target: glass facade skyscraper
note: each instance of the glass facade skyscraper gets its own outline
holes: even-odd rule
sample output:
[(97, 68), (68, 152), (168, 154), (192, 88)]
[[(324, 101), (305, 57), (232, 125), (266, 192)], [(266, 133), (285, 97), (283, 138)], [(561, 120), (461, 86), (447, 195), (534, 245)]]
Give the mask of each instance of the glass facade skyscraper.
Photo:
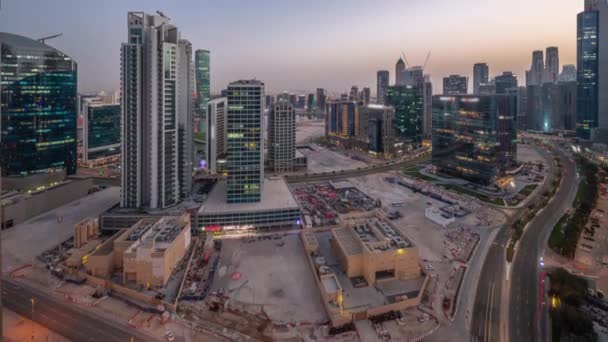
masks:
[(205, 141), (205, 136), (207, 129), (205, 126), (207, 111), (207, 104), (210, 99), (210, 52), (207, 50), (202, 50), (200, 49), (195, 51), (195, 69), (196, 95), (196, 115), (195, 122), (198, 122), (196, 138), (201, 141)]
[(84, 160), (94, 159), (113, 155), (120, 154), (120, 142), (121, 132), (120, 128), (121, 116), (121, 109), (120, 105), (89, 104), (85, 106), (86, 110), (84, 114), (84, 136), (83, 140), (84, 154)]
[(77, 161), (77, 63), (66, 54), (40, 42), (25, 37), (7, 33), (0, 33), (0, 39), (1, 125), (0, 164), (2, 168), (2, 176), (27, 176), (37, 174), (49, 174), (64, 169), (68, 175), (76, 173)]
[(433, 145), (432, 156), (433, 164), (442, 172), (483, 184), (490, 184), (504, 173), (505, 169), (515, 161), (517, 152), (516, 137), (516, 116), (517, 100), (515, 96), (505, 95), (485, 95), (481, 96), (467, 95), (457, 96), (433, 96)]
[(423, 134), (423, 94), (424, 88), (422, 83), (420, 86), (391, 86), (387, 88), (386, 105), (394, 107), (394, 118), (393, 122), (394, 132), (394, 138), (402, 142), (415, 143), (417, 144), (422, 142)]
[(261, 198), (264, 172), (263, 150), (264, 136), (263, 127), (264, 119), (263, 115), (265, 94), (264, 93), (264, 84), (256, 80), (246, 80), (230, 83), (227, 90), (228, 109), (227, 114), (227, 154), (228, 162), (227, 203), (236, 203), (259, 202)]
[(599, 46), (600, 42), (599, 37), (599, 20), (600, 15), (599, 11), (593, 10), (587, 10), (578, 14), (577, 21), (577, 126), (576, 124), (577, 137), (586, 140), (591, 139), (591, 129), (598, 127), (599, 113), (599, 105), (598, 101), (599, 89)]

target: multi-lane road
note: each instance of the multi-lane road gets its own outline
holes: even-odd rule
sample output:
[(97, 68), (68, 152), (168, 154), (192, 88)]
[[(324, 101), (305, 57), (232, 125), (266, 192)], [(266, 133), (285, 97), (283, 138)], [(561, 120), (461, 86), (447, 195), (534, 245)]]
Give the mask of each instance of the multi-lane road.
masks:
[[(502, 336), (509, 336), (510, 341), (532, 341), (536, 335), (532, 335), (533, 326), (526, 330), (528, 323), (533, 321), (535, 315), (536, 295), (536, 290), (538, 275), (536, 268), (538, 257), (538, 251), (543, 245), (552, 227), (559, 219), (567, 206), (572, 203), (567, 201), (571, 194), (576, 192), (576, 167), (563, 152), (558, 151), (561, 157), (563, 166), (562, 174), (563, 180), (562, 185), (548, 206), (539, 213), (529, 224), (518, 245), (518, 250), (510, 271), (511, 277), (511, 285), (510, 289), (511, 299), (509, 328), (502, 324), (501, 316), (503, 312), (501, 305), (506, 276), (505, 250), (512, 233), (511, 227), (515, 221), (524, 215), (525, 208), (508, 212), (509, 217), (507, 222), (497, 235), (493, 243), (489, 249), (480, 274), (472, 316), (471, 341), (500, 341)], [(551, 171), (548, 178), (531, 203), (539, 201), (539, 195), (547, 190), (556, 176), (557, 166), (552, 158), (547, 158), (551, 164)], [(522, 288), (526, 288), (527, 293), (520, 293)]]
[(153, 337), (149, 336), (128, 327), (128, 326), (109, 321), (89, 311), (78, 308), (63, 300), (55, 298), (48, 294), (7, 278), (2, 278), (2, 299), (4, 307), (45, 327), (73, 341), (104, 341), (115, 342), (158, 341)]
[(539, 283), (541, 269), (539, 260), (542, 255), (552, 229), (562, 216), (571, 206), (577, 191), (579, 180), (577, 176), (576, 164), (558, 148), (557, 150), (562, 160), (562, 174), (563, 180), (561, 186), (550, 203), (531, 221), (527, 231), (522, 238), (519, 244), (518, 251), (512, 265), (512, 275), (510, 293), (509, 335), (511, 341), (547, 341), (546, 320), (546, 307), (542, 305), (545, 293), (537, 293), (543, 288)]

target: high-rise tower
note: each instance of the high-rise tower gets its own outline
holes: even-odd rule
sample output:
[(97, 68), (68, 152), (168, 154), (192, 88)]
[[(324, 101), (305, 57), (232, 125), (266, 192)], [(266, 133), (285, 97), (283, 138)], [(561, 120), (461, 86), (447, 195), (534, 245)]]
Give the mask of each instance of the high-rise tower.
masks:
[[(187, 98), (192, 94), (191, 62), (187, 60), (191, 57), (191, 48), (188, 42), (180, 39), (177, 27), (168, 23), (170, 18), (160, 15), (149, 15), (142, 12), (128, 12), (128, 41), (122, 44), (121, 56), (122, 156), (121, 185), (122, 183), (121, 206), (129, 208), (164, 208), (177, 204), (185, 193), (189, 192), (188, 185), (184, 179), (192, 164), (184, 156), (183, 146), (187, 144), (182, 133), (193, 125), (190, 121), (192, 108), (187, 105), (192, 102)], [(188, 164), (180, 165), (180, 161)]]
[(283, 101), (279, 101), (272, 107), (269, 117), (268, 142), (268, 158), (271, 166), (275, 172), (289, 172), (293, 171), (295, 154), (295, 109), (291, 104)]
[(535, 85), (542, 85), (542, 76), (544, 71), (543, 50), (537, 50), (533, 52), (531, 68), (526, 72), (526, 86)]
[(227, 121), (227, 153), (228, 162), (227, 199), (228, 203), (259, 202), (261, 198), (264, 170), (263, 152), (264, 134), (264, 119), (263, 115), (265, 95), (263, 82), (256, 80), (241, 80), (229, 84), (227, 91), (228, 102)]
[(385, 98), (387, 89), (389, 85), (389, 78), (390, 80), (389, 71), (387, 70), (379, 70), (377, 73), (377, 98), (376, 102), (379, 104), (384, 104), (385, 102)]
[(404, 70), (405, 72), (406, 67), (405, 63), (402, 58), (399, 58), (398, 62), (396, 63), (395, 70), (395, 85), (403, 85), (403, 79), (402, 81), (403, 75)]
[[(10, 182), (15, 181), (14, 188), (26, 190), (39, 186), (41, 181), (47, 184), (77, 172), (77, 65), (75, 61), (62, 52), (38, 41), (25, 37), (7, 33), (0, 33), (0, 81), (2, 85), (0, 95), (1, 120), (0, 167), (3, 177), (11, 178)], [(3, 184), (5, 188), (12, 187), (7, 178)]]
[(546, 52), (546, 58), (545, 67), (543, 75), (543, 83), (554, 83), (557, 79), (559, 75), (559, 69), (560, 69), (558, 47), (547, 47)]
[(210, 99), (210, 51), (199, 49), (195, 51), (195, 61), (194, 65), (195, 69), (196, 93), (196, 112), (195, 123), (199, 124), (194, 128), (197, 132), (197, 139), (203, 141), (205, 140), (205, 135), (207, 131), (207, 127), (205, 126), (207, 110), (207, 104)]
[(475, 63), (473, 70), (473, 94), (477, 95), (480, 93), (479, 90), (480, 84), (484, 84), (488, 83), (489, 79), (489, 69), (488, 64), (484, 63)]
[(604, 1), (585, 1), (585, 10), (577, 15), (577, 127), (577, 138), (588, 140), (602, 136), (607, 136), (608, 132), (601, 134), (596, 134), (598, 129), (604, 130), (608, 129), (608, 96), (604, 95), (608, 93), (608, 45), (601, 43), (608, 34), (608, 3)]

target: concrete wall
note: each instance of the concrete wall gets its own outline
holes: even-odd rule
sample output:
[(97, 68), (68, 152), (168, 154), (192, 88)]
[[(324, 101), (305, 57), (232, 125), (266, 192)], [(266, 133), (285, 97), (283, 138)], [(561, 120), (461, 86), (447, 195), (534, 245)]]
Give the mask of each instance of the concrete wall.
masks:
[(16, 198), (15, 202), (4, 207), (3, 220), (4, 225), (12, 219), (13, 226), (39, 215), (83, 197), (87, 196), (89, 189), (94, 186), (93, 182), (91, 178), (69, 178), (67, 182), (58, 186), (39, 193), (29, 195), (25, 194)]

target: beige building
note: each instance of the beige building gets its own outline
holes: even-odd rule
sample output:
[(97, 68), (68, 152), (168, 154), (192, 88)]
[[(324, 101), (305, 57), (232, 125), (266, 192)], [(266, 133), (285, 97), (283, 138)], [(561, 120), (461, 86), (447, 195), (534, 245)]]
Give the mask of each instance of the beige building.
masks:
[(181, 216), (171, 216), (141, 219), (131, 227), (117, 234), (99, 246), (95, 252), (89, 255), (85, 264), (88, 273), (94, 276), (102, 278), (109, 278), (116, 271), (122, 272), (124, 283), (133, 283), (148, 287), (161, 287), (165, 286), (173, 271), (184, 256), (191, 243), (190, 217), (187, 213)]
[(97, 238), (99, 234), (99, 227), (97, 218), (87, 218), (77, 223), (74, 227), (74, 248), (81, 248), (91, 240), (93, 240)]
[(420, 277), (420, 268), (418, 264), (418, 250), (395, 229), (387, 223), (377, 218), (368, 218), (350, 223), (350, 225), (332, 230), (333, 239), (331, 241), (341, 265), (349, 278), (358, 277), (363, 277), (369, 285), (375, 286), (378, 281), (397, 279), (402, 280), (414, 279)]
[(191, 232), (190, 217), (186, 214), (180, 217), (163, 217), (148, 229), (133, 243), (124, 251), (123, 262), (123, 277), (124, 283), (134, 283), (147, 287), (164, 287), (169, 279), (175, 268), (184, 256), (191, 243)]
[(418, 249), (394, 226), (379, 216), (373, 215), (354, 219), (347, 219), (344, 225), (329, 232), (314, 232), (308, 229), (302, 232), (301, 237), (320, 290), (323, 303), (334, 326), (340, 326), (354, 320), (365, 319), (391, 311), (403, 310), (418, 305), (427, 282), (427, 277), (422, 273), (418, 263)]

